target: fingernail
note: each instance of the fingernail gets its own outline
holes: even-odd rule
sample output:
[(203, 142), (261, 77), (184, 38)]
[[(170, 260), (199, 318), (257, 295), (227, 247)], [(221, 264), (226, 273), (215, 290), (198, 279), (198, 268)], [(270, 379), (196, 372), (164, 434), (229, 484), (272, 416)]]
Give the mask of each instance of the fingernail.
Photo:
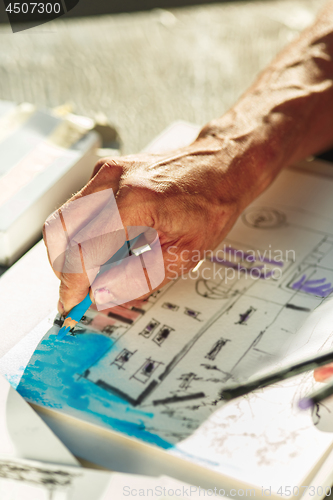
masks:
[(94, 292), (94, 296), (96, 304), (103, 304), (111, 301), (111, 295), (109, 289), (105, 287), (103, 287), (96, 289)]

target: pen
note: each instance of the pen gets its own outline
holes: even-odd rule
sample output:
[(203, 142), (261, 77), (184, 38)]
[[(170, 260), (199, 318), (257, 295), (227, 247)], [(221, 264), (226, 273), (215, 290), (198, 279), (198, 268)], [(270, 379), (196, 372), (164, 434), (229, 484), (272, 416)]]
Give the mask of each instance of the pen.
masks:
[(312, 392), (310, 395), (303, 398), (298, 402), (298, 405), (300, 409), (307, 409), (324, 400), (333, 394), (333, 380), (329, 381), (324, 387), (320, 388), (317, 390)]
[(267, 375), (255, 378), (246, 383), (223, 388), (220, 393), (221, 399), (228, 401), (247, 394), (253, 391), (273, 384), (298, 375), (305, 372), (325, 365), (333, 361), (333, 351), (331, 351), (312, 357), (306, 358), (299, 362), (274, 371)]
[[(102, 266), (108, 266), (108, 271), (112, 265), (119, 265), (122, 261), (125, 258), (132, 254), (137, 256), (151, 249), (150, 245), (146, 242), (142, 242), (143, 244), (135, 247), (135, 245), (144, 233), (142, 233), (131, 240), (125, 242), (123, 246)], [(92, 303), (89, 292), (85, 298), (70, 311), (64, 321), (63, 325), (58, 332), (57, 339), (59, 340), (63, 339), (78, 322), (80, 322), (85, 313)], [(97, 276), (103, 273), (98, 272)]]

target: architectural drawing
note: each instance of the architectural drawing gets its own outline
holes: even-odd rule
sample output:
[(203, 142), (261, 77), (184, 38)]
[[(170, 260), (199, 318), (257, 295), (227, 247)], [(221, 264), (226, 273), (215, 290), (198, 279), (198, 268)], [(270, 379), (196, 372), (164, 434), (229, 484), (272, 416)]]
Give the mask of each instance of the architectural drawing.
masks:
[[(201, 401), (196, 404), (197, 409), (217, 406), (219, 387), (231, 379), (235, 381), (248, 377), (259, 367), (271, 362), (281, 354), (281, 349), (286, 351), (293, 336), (306, 317), (333, 289), (333, 226), (331, 234), (295, 227), (303, 244), (300, 248), (295, 247), (297, 259), (284, 260), (265, 255), (265, 248), (249, 248), (230, 238), (224, 245), (222, 254), (217, 250), (211, 262), (204, 262), (197, 280), (182, 279), (171, 284), (167, 290), (154, 297), (155, 303), (146, 308), (146, 312), (131, 324), (115, 341), (110, 350), (88, 369), (85, 378), (108, 391), (121, 396), (134, 406), (158, 404), (177, 404), (183, 411), (187, 400), (174, 399), (177, 390), (191, 385), (195, 395), (202, 393)], [(246, 224), (261, 230), (263, 234), (291, 229), (293, 214), (291, 210), (263, 209), (259, 207), (245, 212)], [(127, 376), (116, 377), (117, 363), (109, 361), (113, 355), (123, 356), (124, 349), (131, 350), (131, 356), (126, 361)], [(282, 271), (280, 279), (275, 279), (270, 271), (275, 268)], [(228, 277), (229, 269), (235, 270), (235, 276)], [(184, 307), (184, 298), (194, 307)], [(200, 316), (200, 322), (192, 322), (195, 315)], [(212, 377), (212, 370), (219, 374)], [(304, 236), (310, 234), (305, 243)], [(183, 371), (186, 367), (191, 369), (187, 372)]]
[[(147, 432), (172, 445), (187, 439), (225, 404), (219, 395), (225, 384), (241, 382), (260, 370), (270, 370), (281, 360), (297, 337), (297, 333), (309, 314), (333, 292), (333, 198), (313, 194), (313, 178), (309, 176), (300, 179), (298, 174), (286, 172), (282, 185), (268, 191), (242, 215), (228, 237), (200, 267), (194, 276), (184, 276), (151, 295), (148, 299), (98, 312), (94, 307), (90, 308), (71, 341), (48, 349), (48, 343), (54, 342), (54, 333), (50, 332), (34, 355), (22, 380), (22, 391), (32, 403), (38, 394), (34, 376), (43, 359), (47, 359), (46, 367), (58, 362), (62, 346), (66, 356), (76, 348), (87, 358), (66, 374), (70, 384), (79, 384), (78, 396), (60, 386), (57, 393), (64, 411), (77, 416), (86, 415), (91, 420), (113, 428), (122, 432), (124, 421), (130, 421), (132, 434), (144, 438)], [(54, 388), (43, 381), (47, 374), (44, 368), (41, 393), (47, 404), (54, 399)], [(296, 200), (289, 179), (296, 179), (300, 194)], [(320, 190), (324, 188), (329, 181), (320, 179)], [(89, 399), (89, 410), (84, 406)], [(137, 424), (137, 435), (132, 429)], [(60, 326), (58, 317), (55, 329)]]

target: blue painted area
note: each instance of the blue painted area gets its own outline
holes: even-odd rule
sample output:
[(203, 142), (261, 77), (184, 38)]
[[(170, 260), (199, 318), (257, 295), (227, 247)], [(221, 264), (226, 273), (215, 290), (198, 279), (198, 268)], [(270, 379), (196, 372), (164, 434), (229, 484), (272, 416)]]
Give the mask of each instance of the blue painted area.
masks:
[(17, 389), (21, 379), (24, 372), (24, 368), (25, 367), (21, 366), (17, 373), (13, 374), (15, 375), (5, 373), (4, 375), (6, 379), (14, 389)]
[(113, 394), (107, 392), (82, 376), (83, 373), (112, 347), (113, 343), (111, 339), (105, 336), (93, 333), (88, 333), (74, 337), (69, 335), (61, 340), (57, 337), (58, 327), (53, 327), (45, 336), (38, 346), (25, 370), (17, 389), (20, 394), (28, 401), (42, 406), (57, 409), (76, 417), (87, 420), (95, 424), (104, 426), (166, 449), (174, 446), (146, 429), (147, 422), (151, 426), (155, 414), (134, 408), (127, 402)]

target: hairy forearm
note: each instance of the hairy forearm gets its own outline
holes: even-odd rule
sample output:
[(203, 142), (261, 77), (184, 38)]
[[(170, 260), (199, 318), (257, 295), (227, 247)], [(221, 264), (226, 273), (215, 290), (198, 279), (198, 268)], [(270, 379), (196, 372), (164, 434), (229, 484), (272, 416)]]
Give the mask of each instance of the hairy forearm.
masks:
[(199, 139), (220, 141), (230, 149), (230, 153), (234, 158), (233, 163), (237, 172), (237, 164), (244, 170), (244, 161), (240, 161), (241, 155), (246, 154), (247, 171), (258, 179), (258, 192), (262, 191), (274, 178), (281, 168), (307, 156), (320, 151), (333, 144), (333, 1), (331, 1), (321, 13), (314, 24), (303, 32), (300, 37), (288, 46), (259, 76), (255, 82), (240, 99), (223, 117), (208, 124), (201, 132)]

